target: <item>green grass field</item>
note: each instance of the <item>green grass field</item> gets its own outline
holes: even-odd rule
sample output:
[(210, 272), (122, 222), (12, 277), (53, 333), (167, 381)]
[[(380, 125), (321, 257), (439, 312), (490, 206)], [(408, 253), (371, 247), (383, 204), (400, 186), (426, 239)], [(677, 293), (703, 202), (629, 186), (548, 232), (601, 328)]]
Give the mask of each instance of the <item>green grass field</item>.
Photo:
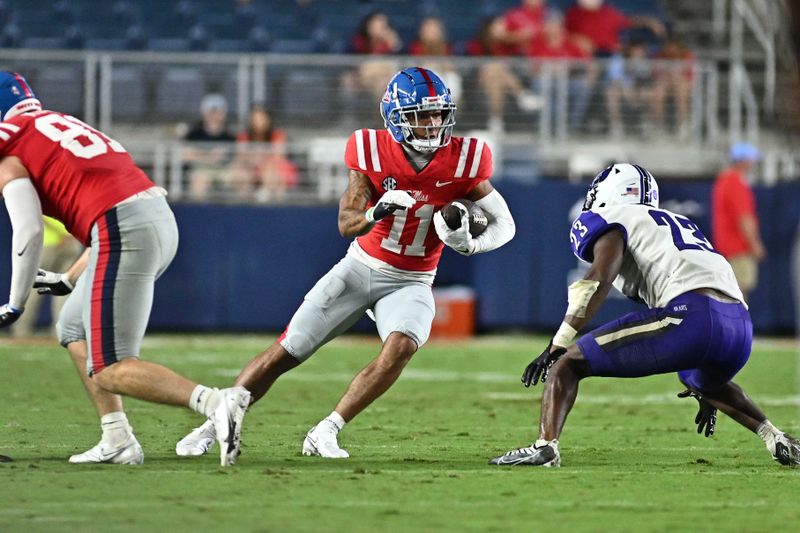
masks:
[[(17, 343), (0, 338), (0, 371), (5, 399), (0, 406), (0, 451), (16, 458), (14, 463), (0, 464), (0, 531), (386, 531), (638, 531), (794, 529), (800, 518), (800, 469), (788, 469), (773, 462), (760, 440), (721, 414), (713, 439), (697, 436), (693, 423), (697, 402), (674, 397), (681, 389), (673, 375), (636, 380), (594, 379), (584, 383), (561, 441), (563, 467), (555, 469), (489, 467), (486, 460), (510, 448), (529, 444), (536, 434), (540, 389), (527, 390), (518, 383), (521, 370), (546, 342), (542, 337), (492, 336), (465, 342), (433, 341), (417, 354), (395, 387), (341, 432), (340, 442), (353, 456), (337, 462), (299, 455), (305, 431), (330, 412), (352, 376), (371, 359), (379, 347), (376, 338), (347, 337), (334, 341), (303, 366), (280, 379), (267, 397), (253, 408), (244, 421), (243, 453), (236, 467), (221, 469), (217, 452), (202, 458), (177, 458), (173, 444), (201, 420), (190, 411), (127, 400), (128, 415), (147, 457), (141, 467), (68, 465), (66, 458), (95, 444), (100, 428), (64, 350), (54, 342)], [(154, 336), (147, 338), (143, 354), (205, 384), (226, 386), (248, 360), (272, 341), (270, 336)], [(792, 342), (761, 341), (738, 379), (780, 428), (800, 433), (800, 376), (797, 349)]]

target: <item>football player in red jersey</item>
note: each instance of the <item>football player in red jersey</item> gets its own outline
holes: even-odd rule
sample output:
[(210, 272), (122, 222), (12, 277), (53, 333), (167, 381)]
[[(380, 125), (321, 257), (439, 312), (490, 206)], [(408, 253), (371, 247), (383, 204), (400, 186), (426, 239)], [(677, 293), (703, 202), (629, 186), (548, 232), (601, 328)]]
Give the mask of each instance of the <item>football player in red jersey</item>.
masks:
[[(112, 463), (141, 464), (144, 456), (124, 413), (120, 394), (175, 406), (187, 406), (212, 420), (221, 438), (221, 462), (224, 466), (235, 462), (242, 419), (251, 394), (241, 387), (219, 390), (201, 386), (160, 365), (139, 360), (139, 351), (151, 308), (155, 280), (168, 267), (177, 250), (178, 230), (164, 190), (154, 185), (119, 143), (71, 116), (43, 109), (26, 80), (15, 72), (0, 72), (0, 188), (12, 226), (12, 271), (9, 301), (0, 308), (0, 328), (13, 323), (22, 313), (32, 287), (56, 295), (70, 294), (57, 323), (58, 337), (81, 372), (83, 383), (101, 418), (102, 440), (87, 452), (70, 457), (70, 463)], [(37, 271), (42, 246), (43, 214), (59, 219), (73, 235), (87, 246), (86, 252), (65, 274)]]
[[(392, 386), (415, 352), (427, 341), (434, 315), (434, 303), (431, 288), (444, 244), (465, 255), (491, 251), (510, 241), (515, 232), (514, 221), (502, 196), (489, 184), (492, 168), (491, 150), (481, 139), (452, 137), (456, 107), (447, 88), (439, 76), (425, 68), (409, 68), (396, 74), (389, 83), (380, 106), (387, 130), (357, 130), (348, 141), (345, 158), (349, 170), (349, 184), (340, 201), (338, 223), (341, 235), (353, 240), (345, 257), (314, 285), (278, 340), (246, 366), (235, 382), (251, 391), (254, 401), (260, 399), (280, 375), (306, 361), (320, 346), (349, 329), (365, 312), (372, 312), (383, 344), (377, 357), (354, 378), (332, 413), (307, 432), (302, 449), (304, 454), (335, 458), (349, 457), (347, 452), (339, 447), (336, 436), (343, 426)], [(450, 230), (438, 210), (459, 197), (473, 200), (485, 211), (490, 225), (477, 239), (470, 236), (465, 212), (458, 230)], [(208, 422), (182, 439), (175, 448), (179, 455), (201, 455), (214, 443), (214, 427)]]

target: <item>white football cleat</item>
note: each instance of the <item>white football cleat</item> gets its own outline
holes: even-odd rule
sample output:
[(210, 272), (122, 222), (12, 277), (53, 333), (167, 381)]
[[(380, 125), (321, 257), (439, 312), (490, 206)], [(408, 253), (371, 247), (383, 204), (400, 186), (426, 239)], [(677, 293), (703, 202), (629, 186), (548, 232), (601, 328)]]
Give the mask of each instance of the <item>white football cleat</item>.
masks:
[(216, 438), (216, 434), (213, 422), (209, 418), (201, 425), (193, 430), (176, 444), (175, 452), (178, 456), (187, 457), (201, 456), (210, 450), (214, 445)]
[(220, 466), (229, 466), (235, 464), (240, 452), (240, 437), (242, 422), (250, 403), (251, 393), (243, 387), (232, 387), (220, 390), (222, 396), (219, 404), (209, 419), (213, 424), (217, 441), (220, 445)]
[(350, 453), (339, 447), (337, 440), (338, 428), (331, 422), (327, 420), (323, 420), (316, 426), (311, 428), (308, 432), (303, 443), (302, 452), (304, 456), (320, 456), (324, 458), (348, 458)]
[(133, 434), (131, 433), (129, 437), (121, 446), (113, 447), (102, 440), (92, 448), (80, 454), (72, 455), (69, 459), (69, 463), (76, 464), (94, 464), (105, 463), (118, 464), (139, 465), (144, 462), (144, 457), (143, 450)]
[(800, 465), (800, 439), (797, 439), (785, 433), (781, 433), (769, 439), (766, 444), (768, 449), (772, 455), (774, 460), (785, 466)]

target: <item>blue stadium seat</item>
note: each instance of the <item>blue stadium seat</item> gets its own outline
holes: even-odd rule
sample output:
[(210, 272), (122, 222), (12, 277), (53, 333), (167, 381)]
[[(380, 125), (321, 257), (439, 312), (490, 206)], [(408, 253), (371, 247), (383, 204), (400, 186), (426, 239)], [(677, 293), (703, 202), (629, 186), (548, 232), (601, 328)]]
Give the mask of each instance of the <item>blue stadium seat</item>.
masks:
[(189, 120), (195, 120), (199, 118), (199, 105), (202, 98), (206, 93), (206, 84), (199, 69), (188, 68), (169, 68), (157, 82), (156, 111), (159, 118)]
[(208, 50), (212, 52), (245, 52), (249, 51), (247, 41), (239, 39), (218, 39), (220, 38), (210, 41)]
[(321, 103), (329, 102), (334, 95), (330, 94), (332, 90), (330, 76), (318, 70), (292, 70), (284, 78), (280, 93), (281, 94), (279, 108), (281, 113), (285, 119), (319, 119)]
[(85, 44), (85, 48), (95, 50), (122, 50), (126, 49), (126, 44), (125, 39), (119, 38), (87, 38)]
[(52, 65), (39, 69), (35, 79), (31, 83), (35, 88), (37, 95), (42, 102), (44, 107), (80, 117), (84, 112), (84, 90), (83, 69), (72, 65)]
[(273, 53), (286, 54), (305, 54), (314, 53), (317, 49), (317, 43), (311, 39), (277, 39), (272, 42), (269, 50)]
[(61, 37), (28, 37), (23, 40), (25, 48), (40, 49), (55, 49), (64, 48), (65, 44), (65, 40)]
[(180, 52), (187, 51), (189, 48), (188, 40), (184, 38), (151, 38), (149, 42), (148, 48), (153, 51)]
[(144, 68), (135, 66), (115, 66), (112, 71), (112, 116), (113, 120), (141, 119), (146, 112), (144, 81), (145, 77)]

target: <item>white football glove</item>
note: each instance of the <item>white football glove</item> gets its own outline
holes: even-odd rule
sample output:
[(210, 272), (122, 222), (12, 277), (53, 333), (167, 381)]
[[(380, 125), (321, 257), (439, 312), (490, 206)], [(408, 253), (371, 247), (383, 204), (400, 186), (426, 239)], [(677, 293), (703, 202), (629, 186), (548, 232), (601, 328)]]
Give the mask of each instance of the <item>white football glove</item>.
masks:
[(471, 255), (473, 248), (472, 243), (473, 239), (469, 231), (469, 215), (465, 208), (461, 214), (461, 223), (458, 229), (453, 230), (449, 228), (440, 211), (436, 212), (433, 217), (434, 226), (437, 234), (444, 244), (450, 247), (462, 255)]
[(391, 190), (384, 193), (375, 206), (366, 211), (365, 216), (369, 223), (374, 223), (393, 213), (397, 210), (410, 208), (416, 201), (412, 196), (405, 191), (397, 190)]
[(33, 286), (39, 294), (50, 294), (54, 296), (61, 296), (69, 294), (74, 288), (66, 273), (57, 273), (39, 269), (35, 278)]

